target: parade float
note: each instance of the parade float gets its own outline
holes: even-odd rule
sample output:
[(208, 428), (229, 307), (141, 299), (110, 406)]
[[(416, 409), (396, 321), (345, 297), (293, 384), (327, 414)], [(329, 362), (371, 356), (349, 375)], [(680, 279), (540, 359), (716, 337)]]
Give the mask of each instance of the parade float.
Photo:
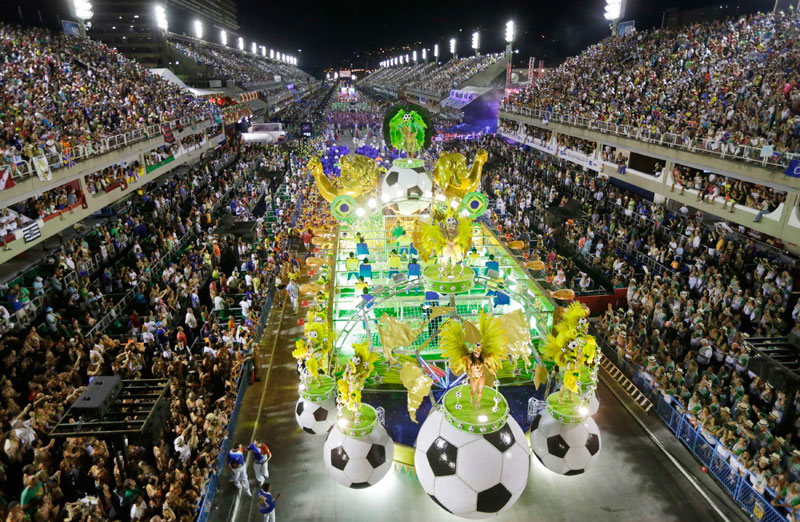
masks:
[(577, 304), (562, 308), (536, 281), (537, 260), (523, 261), (523, 244), (498, 237), (485, 217), (490, 204), (481, 190), (481, 174), (489, 155), (480, 150), (469, 166), (466, 156), (452, 151), (433, 158), (423, 153), (430, 145), (432, 126), (425, 110), (414, 105), (397, 105), (384, 118), (384, 139), (401, 153), (391, 162), (354, 153), (337, 157), (335, 173), (315, 157), (307, 166), (335, 221), (314, 230), (319, 252), (306, 262), (315, 270), (315, 294), (309, 302), (303, 339), (298, 339), (294, 353), (301, 379), (297, 407), (298, 425), (311, 434), (327, 433), (323, 459), (334, 480), (353, 489), (372, 486), (386, 474), (394, 459), (400, 470), (415, 475), (425, 492), (446, 511), (465, 518), (487, 518), (510, 508), (525, 490), (530, 470), (529, 428), (534, 454), (552, 472), (571, 475), (587, 469), (599, 454), (600, 438), (589, 411), (594, 404), (599, 353), (586, 328), (588, 311)]

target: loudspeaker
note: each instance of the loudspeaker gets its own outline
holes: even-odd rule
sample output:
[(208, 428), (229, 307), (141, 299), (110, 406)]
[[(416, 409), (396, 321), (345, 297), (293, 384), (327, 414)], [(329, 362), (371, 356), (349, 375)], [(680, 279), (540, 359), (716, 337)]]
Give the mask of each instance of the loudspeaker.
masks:
[(72, 406), (79, 416), (97, 418), (99, 419), (103, 417), (122, 389), (122, 378), (119, 376), (100, 376), (92, 378), (86, 389)]
[(129, 442), (138, 445), (151, 445), (156, 444), (161, 440), (163, 432), (169, 413), (169, 403), (166, 398), (161, 397), (152, 408), (150, 415), (142, 427), (140, 434), (129, 436)]

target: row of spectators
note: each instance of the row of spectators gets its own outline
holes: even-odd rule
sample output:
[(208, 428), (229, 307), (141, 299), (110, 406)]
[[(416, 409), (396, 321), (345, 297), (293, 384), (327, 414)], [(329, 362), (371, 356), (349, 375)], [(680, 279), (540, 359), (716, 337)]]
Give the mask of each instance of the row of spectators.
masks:
[(592, 46), (535, 81), (528, 88), (507, 98), (506, 103), (597, 121), (629, 126), (636, 130), (679, 135), (682, 143), (703, 143), (704, 149), (734, 151), (743, 145), (756, 148), (771, 147), (779, 154), (797, 151), (800, 140), (800, 77), (792, 65), (796, 57), (796, 42), (800, 36), (800, 13), (790, 10), (786, 12), (752, 14), (730, 19), (700, 23), (676, 29), (659, 29), (638, 32), (624, 37), (610, 37)]
[(0, 54), (5, 57), (0, 73), (0, 82), (4, 86), (0, 104), (0, 147), (6, 163), (14, 165), (45, 153), (69, 153), (73, 157), (102, 151), (107, 137), (186, 116), (204, 114), (207, 110), (205, 102), (136, 64), (100, 42), (53, 33), (45, 29), (21, 27), (0, 23)]
[[(686, 188), (697, 191), (697, 201), (705, 201), (713, 204), (719, 200), (723, 209), (733, 213), (736, 206), (747, 207), (761, 212), (761, 215), (774, 211), (786, 198), (786, 192), (765, 186), (681, 165), (674, 165), (672, 172), (672, 181), (671, 190), (680, 189), (680, 195), (684, 194)], [(525, 136), (531, 141), (536, 138), (544, 143), (550, 143), (552, 133), (541, 128), (509, 120), (503, 120), (500, 127), (503, 131), (519, 136)], [(595, 147), (594, 142), (563, 134), (558, 134), (557, 139), (558, 145), (588, 155), (592, 155)], [(601, 151), (602, 159), (624, 167), (620, 172), (624, 173), (629, 160), (622, 152), (606, 145)], [(656, 163), (654, 167), (655, 175), (661, 175), (663, 165)]]
[[(294, 166), (307, 151), (290, 145), (271, 150), (258, 147), (232, 151), (217, 159), (205, 159), (186, 173), (147, 188), (138, 195), (130, 213), (94, 228), (88, 236), (68, 242), (52, 261), (49, 275), (34, 281), (33, 293), (28, 287), (9, 288), (6, 297), (20, 303), (38, 291), (45, 295), (46, 311), (21, 308), (22, 313), (45, 313), (42, 327), (0, 340), (0, 358), (12, 368), (1, 378), (0, 419), (3, 428), (0, 479), (0, 516), (12, 520), (193, 520), (210, 473), (214, 472), (234, 401), (241, 368), (252, 352), (259, 311), (275, 273), (288, 272), (291, 262), (284, 248), (298, 196), (307, 189), (306, 184), (293, 179), (294, 197), (264, 203), (267, 181), (253, 168), (263, 160), (275, 163), (277, 155)], [(151, 446), (129, 445), (127, 471), (114, 461), (107, 443), (91, 438), (57, 441), (46, 436), (93, 375), (118, 374), (130, 379), (170, 377), (170, 412), (162, 439)], [(257, 224), (257, 240), (250, 244), (216, 232), (220, 214), (234, 213), (244, 220), (266, 211)], [(128, 310), (118, 314), (104, 332), (91, 329), (127, 290), (135, 295)], [(238, 315), (209, 312), (217, 296), (240, 305)], [(90, 272), (88, 259), (101, 251), (103, 262)], [(271, 224), (263, 217), (281, 216)]]
[[(800, 415), (800, 394), (790, 396), (749, 372), (749, 337), (780, 337), (792, 331), (800, 336), (800, 305), (794, 292), (795, 259), (775, 255), (734, 234), (725, 226), (706, 227), (700, 214), (685, 212), (672, 213), (662, 206), (649, 204), (592, 173), (579, 171), (574, 166), (530, 149), (512, 145), (497, 137), (485, 137), (479, 140), (459, 143), (457, 149), (471, 156), (480, 147), (490, 151), (490, 161), (497, 165), (483, 185), (495, 200), (493, 218), (509, 239), (522, 239), (532, 245), (527, 255), (545, 260), (551, 284), (559, 279), (580, 292), (584, 275), (573, 266), (579, 262), (582, 269), (596, 267), (619, 288), (627, 288), (627, 308), (610, 309), (597, 325), (600, 334), (624, 358), (639, 368), (654, 388), (689, 416), (723, 458), (776, 506), (800, 506)], [(544, 223), (548, 209), (559, 209), (571, 198), (580, 201), (582, 213), (551, 228)], [(796, 411), (789, 422), (782, 422), (787, 401), (794, 401)], [(648, 268), (647, 258), (663, 264), (659, 269)], [(557, 277), (571, 271), (571, 276)]]

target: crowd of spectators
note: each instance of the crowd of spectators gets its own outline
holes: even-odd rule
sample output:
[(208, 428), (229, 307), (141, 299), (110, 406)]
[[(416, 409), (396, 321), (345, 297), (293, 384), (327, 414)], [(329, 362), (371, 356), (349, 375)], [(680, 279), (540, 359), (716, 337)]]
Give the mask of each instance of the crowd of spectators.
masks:
[(18, 212), (32, 219), (42, 219), (58, 211), (73, 207), (82, 201), (84, 197), (83, 193), (78, 187), (77, 181), (46, 191), (40, 195), (37, 195), (11, 207)]
[(207, 45), (201, 45), (190, 42), (170, 40), (170, 44), (180, 52), (198, 64), (210, 67), (218, 78), (231, 80), (247, 84), (282, 82), (301, 80), (309, 80), (309, 76), (298, 68), (283, 63), (230, 49), (221, 49)]
[(569, 59), (522, 91), (507, 98), (506, 103), (592, 120), (629, 126), (637, 130), (677, 134), (683, 143), (703, 143), (703, 148), (736, 154), (740, 147), (748, 146), (771, 153), (769, 147), (779, 154), (796, 151), (800, 142), (800, 78), (794, 64), (797, 54), (796, 43), (800, 37), (800, 12), (790, 10), (786, 12), (752, 14), (730, 19), (699, 23), (687, 27), (641, 31), (622, 37), (609, 37)]
[[(45, 263), (43, 272), (30, 285), (16, 285), (3, 291), (4, 324), (34, 313), (42, 322), (38, 327), (6, 333), (0, 341), (0, 356), (9, 369), (1, 379), (0, 417), (2, 446), (0, 474), (0, 517), (9, 520), (193, 520), (209, 477), (215, 470), (236, 394), (238, 377), (254, 346), (260, 308), (276, 274), (288, 271), (292, 264), (286, 248), (292, 217), (308, 184), (300, 178), (287, 180), (291, 198), (265, 198), (269, 185), (257, 165), (282, 163), (296, 167), (310, 152), (291, 143), (278, 148), (259, 146), (229, 148), (160, 183), (150, 183), (136, 196), (130, 212), (95, 226), (85, 235), (69, 241)], [(117, 373), (127, 379), (159, 377), (172, 378), (169, 392), (170, 414), (161, 439), (150, 446), (128, 445), (128, 469), (123, 470), (104, 441), (92, 437), (56, 440), (47, 435), (82, 390), (90, 377)], [(218, 232), (220, 217), (227, 214), (256, 221), (256, 238), (252, 243)], [(133, 293), (131, 304), (117, 310), (106, 327), (98, 329), (124, 293)], [(38, 295), (44, 300), (38, 309), (28, 304)], [(99, 252), (100, 264), (91, 261)]]
[(6, 163), (13, 165), (40, 155), (69, 152), (74, 157), (102, 152), (106, 137), (187, 116), (205, 114), (206, 103), (124, 57), (115, 50), (99, 42), (57, 34), (38, 28), (26, 28), (0, 23), (0, 44), (4, 61), (0, 72), (3, 94), (0, 98), (0, 147)]
[(501, 53), (489, 54), (452, 59), (440, 67), (425, 75), (415, 82), (410, 83), (409, 87), (440, 94), (448, 93), (450, 89), (456, 88), (464, 82), (481, 72), (500, 59), (504, 55)]

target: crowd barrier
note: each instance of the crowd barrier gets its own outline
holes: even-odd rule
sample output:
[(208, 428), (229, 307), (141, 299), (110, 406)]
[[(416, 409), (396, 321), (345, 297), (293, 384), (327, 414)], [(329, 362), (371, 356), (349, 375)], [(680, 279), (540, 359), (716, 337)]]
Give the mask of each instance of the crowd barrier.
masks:
[(655, 406), (657, 414), (665, 423), (673, 434), (708, 468), (708, 472), (749, 516), (756, 520), (767, 522), (784, 522), (788, 519), (783, 509), (774, 507), (767, 498), (756, 490), (745, 475), (741, 474), (738, 468), (729, 462), (730, 452), (710, 434), (703, 433), (694, 422), (694, 418), (678, 410), (664, 395), (653, 388), (646, 373), (619, 355), (615, 349), (604, 340), (597, 336), (601, 344), (604, 356), (616, 365)]

